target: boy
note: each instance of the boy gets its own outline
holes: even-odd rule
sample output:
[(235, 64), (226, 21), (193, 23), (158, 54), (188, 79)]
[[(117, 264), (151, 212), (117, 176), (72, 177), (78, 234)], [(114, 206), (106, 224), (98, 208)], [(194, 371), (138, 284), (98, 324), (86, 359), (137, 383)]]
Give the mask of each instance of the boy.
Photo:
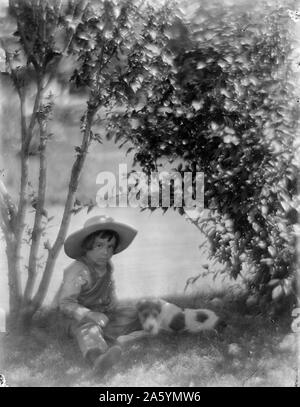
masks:
[(118, 307), (115, 292), (114, 283), (112, 277), (112, 266), (111, 259), (113, 255), (118, 253), (128, 247), (138, 232), (130, 226), (115, 221), (111, 218), (104, 216), (95, 216), (87, 221), (82, 229), (70, 235), (66, 240), (64, 245), (65, 253), (75, 260), (64, 272), (64, 279), (58, 294), (58, 304), (67, 324), (68, 332), (75, 337), (83, 355), (97, 374), (104, 375), (112, 365), (120, 359), (121, 353), (121, 347), (116, 344), (116, 337), (141, 329), (135, 307)]

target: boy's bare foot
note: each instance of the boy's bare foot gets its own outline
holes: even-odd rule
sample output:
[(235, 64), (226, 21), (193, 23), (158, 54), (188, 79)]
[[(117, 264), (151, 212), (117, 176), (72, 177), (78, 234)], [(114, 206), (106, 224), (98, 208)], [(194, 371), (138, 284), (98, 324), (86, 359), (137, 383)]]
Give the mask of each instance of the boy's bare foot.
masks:
[(101, 377), (105, 375), (110, 368), (117, 362), (120, 360), (121, 355), (122, 351), (120, 346), (115, 345), (113, 346), (107, 350), (107, 352), (98, 356), (94, 363), (93, 370), (94, 374)]

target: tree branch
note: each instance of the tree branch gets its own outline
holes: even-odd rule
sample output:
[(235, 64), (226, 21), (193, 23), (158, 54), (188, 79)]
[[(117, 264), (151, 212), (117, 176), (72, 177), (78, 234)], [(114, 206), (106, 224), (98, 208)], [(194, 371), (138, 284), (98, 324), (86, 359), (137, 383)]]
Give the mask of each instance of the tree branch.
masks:
[(33, 129), (36, 122), (37, 113), (38, 111), (41, 99), (41, 93), (42, 91), (40, 83), (38, 81), (37, 86), (37, 91), (36, 95), (33, 109), (30, 122), (28, 128), (27, 135), (26, 133), (26, 138), (24, 146), (24, 150), (27, 152), (28, 150), (32, 139)]
[(200, 227), (199, 226), (198, 222), (191, 217), (186, 211), (185, 209), (184, 212), (187, 219), (189, 219), (194, 226), (202, 233), (203, 233)]
[(37, 73), (40, 71), (40, 67), (36, 59), (33, 55), (29, 45), (26, 39), (24, 31), (19, 21), (18, 20), (17, 28), (24, 46), (24, 49), (27, 55), (28, 61), (32, 62), (33, 65)]

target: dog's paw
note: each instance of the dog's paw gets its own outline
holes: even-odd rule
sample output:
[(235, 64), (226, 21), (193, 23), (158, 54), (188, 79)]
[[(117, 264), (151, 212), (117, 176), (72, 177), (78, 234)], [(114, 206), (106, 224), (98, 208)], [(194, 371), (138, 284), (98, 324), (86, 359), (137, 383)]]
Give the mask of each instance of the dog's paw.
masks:
[(117, 338), (117, 343), (123, 345), (143, 338), (146, 337), (150, 336), (150, 334), (144, 331), (136, 331), (126, 335), (122, 335)]

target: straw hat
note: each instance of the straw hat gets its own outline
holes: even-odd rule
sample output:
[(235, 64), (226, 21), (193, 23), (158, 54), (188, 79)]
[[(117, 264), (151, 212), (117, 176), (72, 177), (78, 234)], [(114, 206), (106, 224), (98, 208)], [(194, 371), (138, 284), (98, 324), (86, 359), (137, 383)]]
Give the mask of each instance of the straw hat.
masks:
[(84, 253), (82, 247), (81, 248), (83, 242), (86, 237), (95, 232), (99, 232), (103, 230), (109, 230), (113, 231), (117, 233), (119, 237), (119, 242), (114, 254), (118, 253), (122, 251), (128, 247), (133, 240), (137, 233), (137, 230), (130, 226), (119, 222), (114, 221), (114, 219), (107, 216), (103, 215), (101, 216), (95, 216), (87, 220), (84, 224), (83, 228), (69, 235), (65, 241), (64, 246), (65, 253), (70, 257), (74, 259), (81, 257)]

